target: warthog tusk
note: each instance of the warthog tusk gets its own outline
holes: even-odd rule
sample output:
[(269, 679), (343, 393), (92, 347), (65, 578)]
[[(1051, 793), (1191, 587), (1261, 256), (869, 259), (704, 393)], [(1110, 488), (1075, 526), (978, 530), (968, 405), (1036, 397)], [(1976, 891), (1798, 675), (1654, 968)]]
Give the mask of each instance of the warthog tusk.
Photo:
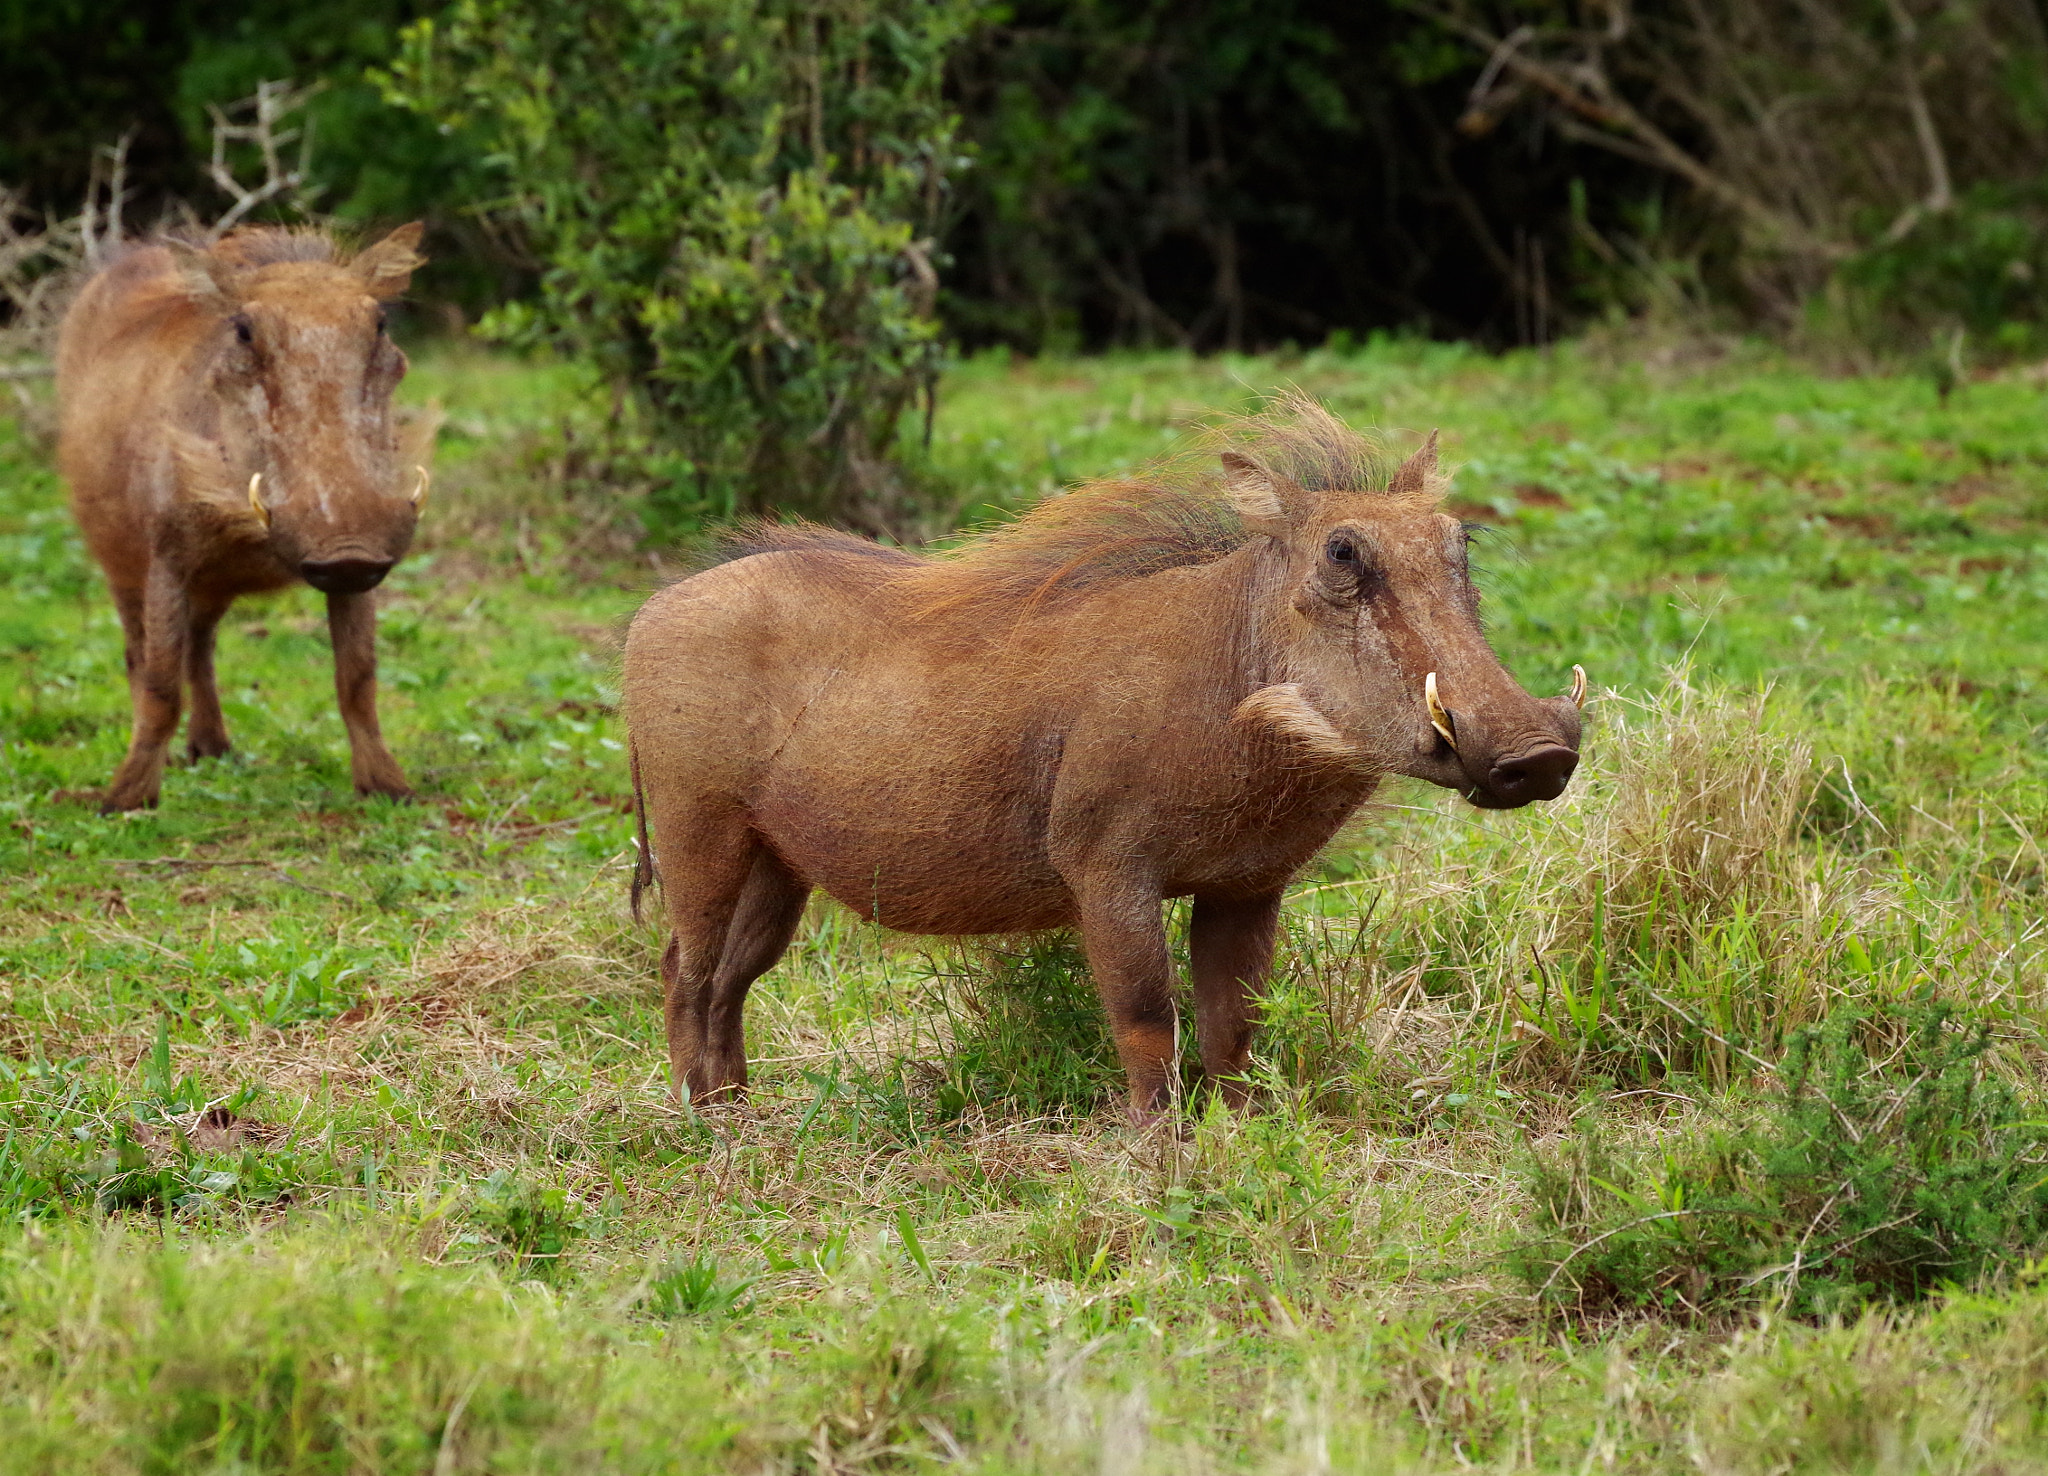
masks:
[(252, 513), (268, 528), (271, 520), (269, 512), (260, 499), (260, 484), (263, 476), (260, 471), (252, 474), (248, 488), (249, 503)]
[(1455, 753), (1458, 748), (1450, 713), (1443, 705), (1438, 692), (1436, 673), (1432, 671), (1425, 677), (1425, 699), (1432, 726)]
[(1575, 707), (1583, 709), (1587, 690), (1587, 677), (1583, 667), (1575, 665), (1572, 669), (1573, 679), (1570, 695)]
[(410, 497), (412, 505), (417, 509), (423, 508), (430, 486), (430, 475), (424, 465), (417, 465), (418, 481)]

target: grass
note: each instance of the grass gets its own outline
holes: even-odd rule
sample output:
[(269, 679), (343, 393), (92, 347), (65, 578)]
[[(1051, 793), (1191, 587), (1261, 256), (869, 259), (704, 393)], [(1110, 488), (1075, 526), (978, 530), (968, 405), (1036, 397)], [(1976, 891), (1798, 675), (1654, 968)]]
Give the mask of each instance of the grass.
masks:
[[(1808, 1042), (1857, 1035), (1881, 1067), (1912, 1009), (1953, 1009), (1993, 1098), (2040, 1118), (2048, 617), (2048, 404), (2020, 373), (1937, 396), (1919, 379), (1822, 379), (1756, 349), (1685, 364), (1594, 342), (1505, 359), (1408, 342), (1289, 359), (971, 360), (949, 376), (927, 464), (973, 518), (999, 516), (1069, 479), (1138, 464), (1206, 415), (1294, 382), (1400, 439), (1440, 425), (1479, 544), (1494, 643), (1532, 688), (1558, 690), (1577, 661), (1597, 683), (1587, 765), (1564, 802), (1486, 816), (1415, 785), (1394, 788), (1298, 886), (1260, 1048), (1264, 1107), (1241, 1118), (1196, 1103), (1180, 1137), (1133, 1138), (1115, 1124), (1113, 1070), (1068, 943), (986, 949), (887, 936), (821, 904), (749, 1011), (757, 1097), (745, 1114), (681, 1116), (666, 1101), (651, 934), (625, 917), (629, 827), (612, 689), (615, 630), (675, 558), (638, 546), (633, 519), (587, 472), (601, 409), (566, 371), (450, 352), (425, 354), (405, 393), (450, 411), (425, 539), (388, 585), (382, 637), (386, 732), (425, 800), (407, 807), (352, 798), (317, 606), (305, 591), (236, 607), (220, 643), (232, 758), (170, 773), (158, 812), (106, 821), (89, 804), (126, 743), (116, 625), (31, 430), (0, 421), (0, 1414), (0, 1469), (105, 1471), (906, 1470), (939, 1463), (981, 1471), (2022, 1471), (2048, 1467), (2037, 1385), (2048, 1336), (2041, 1247), (2006, 1232), (1968, 1283), (1913, 1300), (1855, 1288), (1803, 1318), (1768, 1295), (1591, 1306), (1532, 1288), (1531, 1259), (1569, 1254), (1731, 1124), (1764, 1133)], [(1622, 1177), (1574, 1181), (1597, 1217), (1560, 1215), (1557, 1185), (1592, 1144)], [(1991, 1130), (1941, 1134), (1919, 1119), (1914, 1151), (1965, 1154)], [(1854, 1097), (1881, 1119), (1906, 1085)]]

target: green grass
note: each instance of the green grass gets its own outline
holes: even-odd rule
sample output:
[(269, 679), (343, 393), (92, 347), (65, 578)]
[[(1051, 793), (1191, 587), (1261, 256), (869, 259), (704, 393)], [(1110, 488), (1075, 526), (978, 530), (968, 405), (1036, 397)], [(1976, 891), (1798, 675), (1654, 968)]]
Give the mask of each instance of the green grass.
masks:
[[(1999, 1101), (2041, 1118), (2048, 689), (2048, 395), (2024, 375), (1967, 385), (1943, 407), (1922, 379), (1822, 379), (1758, 350), (1691, 365), (1632, 362), (1623, 343), (1493, 359), (1454, 347), (1392, 343), (1291, 359), (967, 362), (948, 378), (925, 470), (980, 519), (1165, 451), (1198, 420), (1294, 382), (1399, 442), (1442, 426), (1462, 515), (1490, 525), (1480, 557), (1494, 643), (1533, 688), (1559, 690), (1577, 661), (1596, 681), (1587, 764), (1565, 802), (1487, 816), (1416, 785), (1395, 787), (1297, 889), (1261, 1046), (1264, 1106), (1240, 1118), (1197, 1104), (1179, 1137), (1133, 1138), (1115, 1124), (1114, 1077), (1072, 950), (1058, 939), (995, 951), (887, 936), (821, 904), (749, 1010), (757, 1096), (748, 1112), (692, 1119), (668, 1106), (651, 933), (625, 916), (630, 827), (611, 683), (617, 627), (675, 558), (636, 546), (634, 511), (590, 474), (602, 408), (569, 372), (470, 354), (425, 354), (405, 392), (450, 412), (425, 537), (387, 587), (382, 640), (386, 734), (424, 800), (402, 807), (352, 797), (317, 603), (306, 591), (237, 606), (220, 641), (232, 758), (169, 773), (158, 812), (108, 821), (91, 808), (127, 737), (116, 624), (34, 437), (0, 420), (0, 1414), (0, 1469), (124, 1471), (908, 1470), (949, 1463), (977, 1471), (1925, 1471), (2048, 1469), (2037, 1373), (2048, 1353), (2047, 1249), (2001, 1230), (1973, 1283), (1907, 1302), (1855, 1284), (1803, 1320), (1730, 1278), (1705, 1308), (1668, 1295), (1670, 1244), (1629, 1250), (1652, 1294), (1600, 1309), (1531, 1288), (1530, 1258), (1563, 1257), (1730, 1130), (1766, 1131), (1788, 1047), (1856, 1018), (1874, 1062), (1928, 1000), (1976, 1023)], [(1589, 1141), (1625, 1176), (1577, 1190), (1598, 1215), (1558, 1212), (1558, 1164)], [(1964, 1155), (1982, 1134), (1915, 1129), (1913, 1153)]]

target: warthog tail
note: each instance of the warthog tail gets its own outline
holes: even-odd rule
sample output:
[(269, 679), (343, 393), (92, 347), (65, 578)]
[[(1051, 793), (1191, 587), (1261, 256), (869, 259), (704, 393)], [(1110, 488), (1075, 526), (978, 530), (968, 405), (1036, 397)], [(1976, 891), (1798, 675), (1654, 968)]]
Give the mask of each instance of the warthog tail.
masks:
[(630, 907), (633, 920), (637, 923), (641, 920), (641, 898), (648, 885), (656, 879), (647, 825), (644, 795), (636, 747), (629, 736), (628, 748), (636, 831), (636, 858), (630, 886)]

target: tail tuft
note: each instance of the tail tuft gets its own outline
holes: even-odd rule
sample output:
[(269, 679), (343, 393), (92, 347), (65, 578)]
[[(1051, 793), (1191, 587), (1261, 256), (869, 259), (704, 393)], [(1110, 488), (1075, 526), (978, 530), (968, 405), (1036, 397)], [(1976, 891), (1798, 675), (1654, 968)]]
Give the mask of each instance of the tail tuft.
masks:
[(636, 747), (629, 736), (628, 752), (633, 795), (636, 832), (635, 837), (636, 857), (630, 887), (630, 904), (631, 916), (636, 924), (641, 921), (641, 898), (647, 887), (657, 879), (647, 826), (644, 796)]

